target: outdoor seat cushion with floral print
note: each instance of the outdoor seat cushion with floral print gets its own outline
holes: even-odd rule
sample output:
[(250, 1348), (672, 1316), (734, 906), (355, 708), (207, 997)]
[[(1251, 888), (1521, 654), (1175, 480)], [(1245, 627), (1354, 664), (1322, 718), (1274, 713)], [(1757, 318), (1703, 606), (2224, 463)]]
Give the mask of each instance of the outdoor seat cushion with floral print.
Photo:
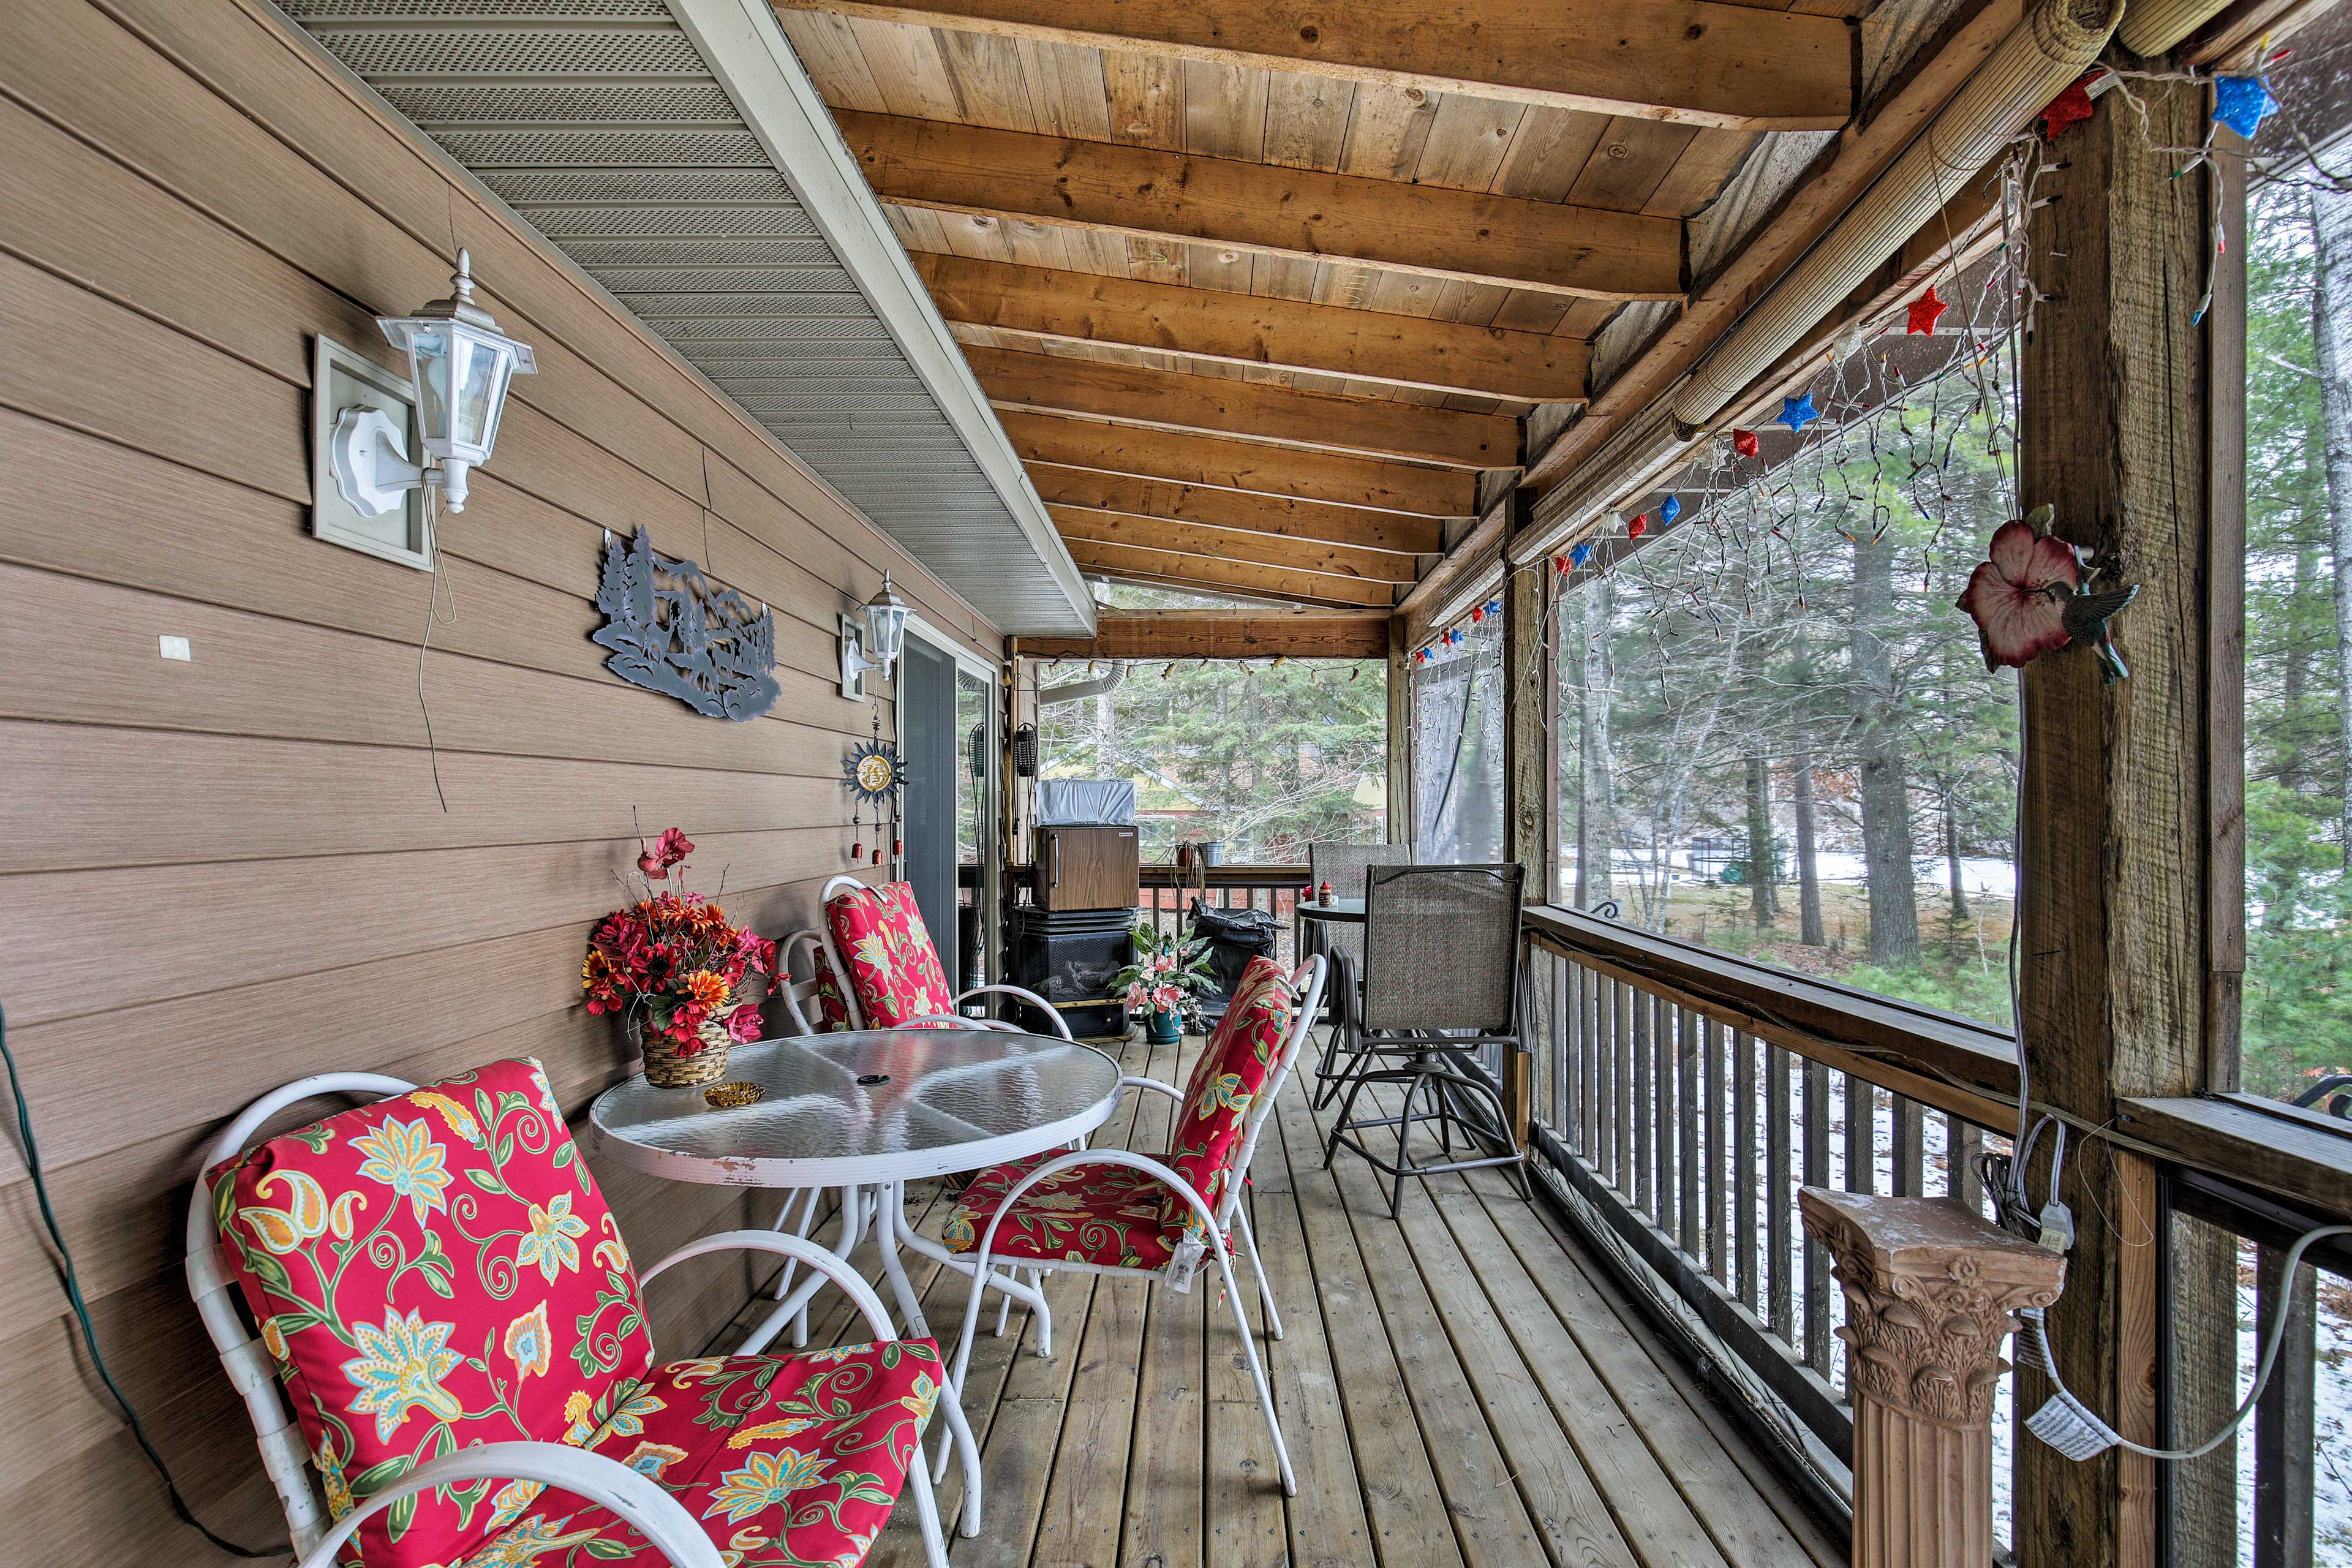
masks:
[[(606, 1418), (590, 1447), (664, 1485), (702, 1526), (733, 1568), (787, 1568), (859, 1562), (887, 1521), (940, 1390), (940, 1360), (932, 1341), (849, 1345), (788, 1357), (735, 1356), (682, 1361), (658, 1368)], [(667, 1560), (634, 1528), (604, 1507), (557, 1488), (526, 1490), (518, 1485), (520, 1513), (503, 1509), (492, 1522), (504, 1528), (463, 1560), (463, 1568), (520, 1568), (534, 1563), (572, 1568), (624, 1563), (636, 1568), (667, 1568)]]
[(851, 1030), (854, 1026), (840, 983), (826, 957), (823, 946), (819, 944), (812, 948), (813, 961), (812, 977), (818, 986), (814, 995), (819, 1009), (818, 1032), (842, 1032)]
[[(901, 881), (873, 888), (843, 889), (827, 900), (823, 912), (835, 948), (846, 966), (858, 1006), (867, 1028), (890, 1027), (927, 1014), (952, 1013), (956, 1002), (917, 903), (911, 884)], [(817, 973), (821, 982), (829, 976), (830, 965), (820, 959)]]
[[(642, 1380), (654, 1358), (634, 1271), (616, 1227), (536, 1061), (507, 1059), (267, 1141), (211, 1173), (217, 1223), (245, 1300), (272, 1355), (335, 1516), (421, 1461), (481, 1442), (523, 1439), (586, 1441)], [(377, 1568), (455, 1562), (489, 1535), (496, 1482), (475, 1482), (404, 1500), (365, 1522), (343, 1557)]]
[[(1181, 1227), (1168, 1225), (1163, 1216), (1164, 1184), (1149, 1173), (1128, 1166), (1084, 1165), (1058, 1173), (1025, 1192), (1000, 1226), (991, 1246), (991, 1257), (1158, 1269), (1171, 1262)], [(992, 1167), (974, 1178), (961, 1194), (947, 1223), (943, 1238), (950, 1252), (971, 1253), (1008, 1192), (1032, 1171), (1067, 1152), (1059, 1149)]]
[[(1224, 1194), (1246, 1131), (1250, 1110), (1270, 1079), (1292, 1025), (1298, 993), (1293, 980), (1273, 959), (1254, 956), (1237, 982), (1225, 1014), (1197, 1058), (1171, 1131), (1167, 1163), (1214, 1209)], [(1205, 1242), (1204, 1228), (1188, 1204), (1171, 1189), (1164, 1193), (1163, 1219), (1192, 1233), (1191, 1239)]]

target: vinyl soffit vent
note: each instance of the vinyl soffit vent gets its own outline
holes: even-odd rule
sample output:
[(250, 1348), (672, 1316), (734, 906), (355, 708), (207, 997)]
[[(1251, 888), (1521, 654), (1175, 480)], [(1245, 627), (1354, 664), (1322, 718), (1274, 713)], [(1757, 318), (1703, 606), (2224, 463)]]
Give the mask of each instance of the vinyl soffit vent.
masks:
[(533, 226), (834, 488), (1007, 632), (1026, 636), (1091, 632), (1093, 601), (1021, 467), (762, 0), (278, 0), (298, 25)]

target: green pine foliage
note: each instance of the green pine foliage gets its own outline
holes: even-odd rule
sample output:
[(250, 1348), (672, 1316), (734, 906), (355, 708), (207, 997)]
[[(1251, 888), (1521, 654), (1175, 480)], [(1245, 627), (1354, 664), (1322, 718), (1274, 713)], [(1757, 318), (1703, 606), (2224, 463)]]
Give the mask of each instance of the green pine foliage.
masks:
[(2256, 194), (2249, 221), (2247, 545), (2246, 574), (2247, 976), (2243, 1010), (2243, 1080), (2254, 1092), (2291, 1096), (2316, 1073), (2352, 1067), (2351, 901), (2345, 881), (2343, 746), (2338, 704), (2345, 678), (2336, 626), (2337, 564), (2333, 548), (2314, 322), (2316, 258), (2309, 197), (2293, 184), (2273, 184)]
[[(1385, 663), (1289, 659), (1132, 664), (1124, 681), (1106, 698), (1058, 703), (1042, 710), (1038, 721), (1044, 772), (1066, 776), (1137, 779), (1143, 858), (1166, 862), (1179, 839), (1222, 839), (1227, 863), (1305, 864), (1308, 842), (1374, 839), (1386, 836), (1379, 801), (1384, 798), (1386, 759)], [(1149, 590), (1113, 587), (1111, 603), (1124, 608), (1160, 607), (1191, 601)], [(1038, 675), (1044, 689), (1084, 679), (1087, 665), (1067, 662)]]

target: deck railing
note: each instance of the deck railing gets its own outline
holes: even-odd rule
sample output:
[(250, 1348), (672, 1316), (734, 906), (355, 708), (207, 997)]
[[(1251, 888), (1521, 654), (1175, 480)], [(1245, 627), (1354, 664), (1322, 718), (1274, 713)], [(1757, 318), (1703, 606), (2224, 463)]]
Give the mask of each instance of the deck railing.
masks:
[[(1559, 909), (1528, 911), (1526, 970), (1531, 1155), (1578, 1230), (1780, 1458), (1790, 1479), (1829, 1511), (1844, 1509), (1853, 1433), (1838, 1327), (1845, 1310), (1824, 1249), (1807, 1240), (1795, 1206), (1798, 1186), (1948, 1197), (1987, 1213), (1975, 1157), (2008, 1146), (2017, 1079), (2013, 1044), (2006, 1032)], [(2237, 1563), (2240, 1532), (2257, 1568), (2284, 1568), (2314, 1561), (2314, 1389), (2317, 1361), (2309, 1273), (2292, 1289), (2276, 1268), (2291, 1236), (2338, 1211), (2289, 1212), (2190, 1158), (2162, 1164), (2160, 1233), (2168, 1236), (2173, 1209), (2243, 1239), (2246, 1314), (2265, 1331), (2278, 1312), (2291, 1314), (2280, 1371), (2242, 1442), (2254, 1460), (2251, 1514), (2229, 1538), (2174, 1554), (2176, 1563)], [(2237, 1352), (2236, 1322), (2199, 1326), (2174, 1319), (2168, 1298), (2158, 1307), (2175, 1331), (2174, 1362), (2222, 1351), (2185, 1342), (2200, 1331)], [(2006, 1512), (2011, 1426), (2006, 1383), (1994, 1426), (1999, 1494)], [(2168, 1476), (2158, 1495), (2192, 1535), (2214, 1530), (2178, 1498)], [(2333, 1273), (2352, 1272), (2352, 1249), (2315, 1248), (2310, 1259)], [(2336, 1192), (2344, 1178), (2314, 1166), (2313, 1192)]]
[(1170, 865), (1148, 864), (1140, 867), (1139, 912), (1149, 917), (1156, 931), (1181, 922), (1192, 897), (1200, 897), (1206, 908), (1231, 910), (1264, 910), (1275, 914), (1277, 931), (1277, 958), (1286, 963), (1294, 961), (1296, 897), (1309, 875), (1305, 866), (1260, 864), (1179, 868)]

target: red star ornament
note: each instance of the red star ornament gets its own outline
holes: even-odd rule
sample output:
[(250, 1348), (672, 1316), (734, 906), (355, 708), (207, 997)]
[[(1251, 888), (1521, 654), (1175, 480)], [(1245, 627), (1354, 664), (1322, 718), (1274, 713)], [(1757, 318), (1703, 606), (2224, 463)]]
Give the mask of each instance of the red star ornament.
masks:
[(1627, 524), (1627, 535), (1629, 539), (1639, 539), (1648, 531), (1648, 515), (1644, 513), (1636, 516)]
[(1751, 458), (1758, 456), (1760, 448), (1759, 437), (1754, 430), (1736, 429), (1732, 433), (1732, 446), (1737, 456), (1745, 458)]
[(1933, 333), (1939, 318), (1948, 307), (1947, 302), (1940, 299), (1932, 284), (1927, 290), (1908, 306), (1906, 333), (1912, 335)]

